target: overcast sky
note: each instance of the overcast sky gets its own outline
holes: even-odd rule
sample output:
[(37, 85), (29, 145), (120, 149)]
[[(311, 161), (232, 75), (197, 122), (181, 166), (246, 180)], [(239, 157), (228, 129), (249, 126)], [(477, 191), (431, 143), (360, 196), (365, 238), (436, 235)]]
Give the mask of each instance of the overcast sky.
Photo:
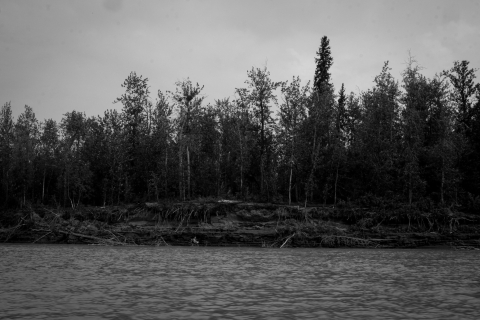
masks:
[(480, 0), (452, 1), (337, 1), (229, 1), (225, 0), (213, 1), (127, 1), (117, 0), (95, 1), (0, 0), (0, 105), (11, 101), (15, 119), (23, 111), (25, 104), (31, 106), (39, 120), (50, 118), (59, 121), (64, 113), (74, 110), (85, 112), (89, 116), (102, 114), (105, 110), (114, 108), (121, 109), (121, 105), (111, 103), (124, 92), (121, 84), (131, 71), (148, 78), (153, 102), (158, 90), (175, 90), (175, 82), (188, 78), (205, 86), (206, 102), (234, 96), (235, 88), (244, 87), (248, 69), (267, 66), (273, 81), (284, 81), (298, 75), (304, 83), (313, 79), (315, 64), (314, 60), (322, 35), (329, 37), (334, 63), (331, 71), (336, 90), (345, 82), (347, 92), (365, 90), (371, 87), (373, 79), (381, 70), (384, 61), (389, 60), (393, 74), (399, 81), (409, 50), (423, 68), (423, 73), (429, 77), (451, 67), (455, 60), (469, 60), (471, 67), (480, 68)]

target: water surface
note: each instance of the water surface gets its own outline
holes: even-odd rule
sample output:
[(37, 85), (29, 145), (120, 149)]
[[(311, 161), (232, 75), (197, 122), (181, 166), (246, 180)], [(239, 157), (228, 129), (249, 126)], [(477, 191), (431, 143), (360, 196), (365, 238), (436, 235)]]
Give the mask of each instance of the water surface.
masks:
[(112, 247), (61, 245), (0, 245), (0, 318), (19, 319), (294, 319), (480, 319), (480, 251), (426, 250), (308, 249), (217, 248), (211, 247)]

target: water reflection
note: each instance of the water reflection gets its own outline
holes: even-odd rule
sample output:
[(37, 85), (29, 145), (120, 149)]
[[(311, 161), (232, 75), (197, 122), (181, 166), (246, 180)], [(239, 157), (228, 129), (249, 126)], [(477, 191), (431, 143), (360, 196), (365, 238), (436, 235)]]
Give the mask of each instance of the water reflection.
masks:
[(480, 255), (478, 251), (418, 250), (306, 249), (219, 248), (197, 247), (107, 247), (48, 245), (2, 245), (0, 249), (0, 318), (19, 319), (221, 319), (320, 319), (480, 319)]

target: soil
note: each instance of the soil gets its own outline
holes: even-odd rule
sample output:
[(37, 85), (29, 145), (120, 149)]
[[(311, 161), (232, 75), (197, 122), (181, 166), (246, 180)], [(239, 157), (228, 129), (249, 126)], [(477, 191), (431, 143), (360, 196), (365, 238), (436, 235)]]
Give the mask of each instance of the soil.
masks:
[(0, 242), (15, 243), (61, 243), (103, 245), (202, 246), (247, 246), (283, 248), (288, 247), (351, 247), (374, 248), (447, 248), (461, 250), (480, 250), (480, 215), (453, 212), (449, 209), (433, 209), (429, 211), (421, 211), (405, 206), (397, 208), (382, 208), (334, 207), (315, 205), (306, 207), (291, 205), (220, 200), (214, 201), (170, 202), (101, 207), (80, 207), (73, 209), (66, 209), (38, 206), (0, 213)]

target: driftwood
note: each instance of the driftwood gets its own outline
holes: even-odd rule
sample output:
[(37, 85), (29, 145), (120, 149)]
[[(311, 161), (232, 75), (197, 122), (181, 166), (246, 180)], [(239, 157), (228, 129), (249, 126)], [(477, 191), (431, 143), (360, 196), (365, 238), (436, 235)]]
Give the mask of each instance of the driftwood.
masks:
[[(380, 245), (369, 239), (358, 238), (354, 237), (345, 236), (331, 235), (326, 235), (328, 236), (323, 236), (321, 242), (323, 244), (332, 245), (336, 239), (340, 244), (340, 240), (343, 240), (344, 245), (349, 245), (353, 244), (356, 245), (369, 246), (373, 246), (377, 247)], [(383, 239), (376, 239), (378, 242), (378, 240), (382, 240), (383, 242)]]
[(294, 232), (292, 235), (288, 237), (285, 241), (280, 247), (281, 249), (295, 234)]
[(58, 231), (59, 233), (67, 235), (72, 235), (78, 237), (87, 239), (94, 240), (98, 242), (106, 242), (113, 245), (125, 245), (125, 243), (119, 241), (115, 241), (111, 239), (107, 239), (91, 236), (77, 233), (73, 232), (62, 231)]
[(54, 231), (51, 231), (47, 233), (35, 240), (33, 243), (35, 243), (45, 237), (53, 232)]
[(28, 215), (24, 215), (26, 216), (22, 217), (18, 225), (12, 228), (10, 232), (6, 237), (4, 241), (5, 244), (15, 233), (21, 226), (25, 225), (24, 220)]
[[(165, 246), (169, 246), (169, 245), (160, 234), (159, 236)], [(159, 241), (157, 241), (155, 245), (158, 246), (160, 245)]]
[[(474, 215), (459, 214), (451, 215), (442, 214), (430, 215), (416, 213), (414, 221), (419, 220), (422, 225), (417, 228), (415, 233), (403, 231), (407, 225), (406, 216), (395, 216), (396, 220), (388, 220), (390, 212), (367, 211), (367, 208), (339, 208), (334, 213), (329, 206), (306, 207), (310, 212), (308, 221), (305, 221), (304, 208), (293, 205), (220, 200), (212, 201), (149, 203), (133, 205), (96, 208), (77, 208), (76, 212), (46, 207), (38, 207), (38, 216), (33, 210), (27, 215), (22, 211), (8, 220), (9, 228), (0, 228), (0, 242), (59, 242), (86, 243), (102, 245), (191, 245), (190, 239), (196, 236), (204, 244), (222, 246), (240, 246), (244, 245), (282, 248), (290, 246), (295, 241), (295, 246), (356, 247), (409, 247), (442, 244), (460, 248), (470, 244), (465, 242), (468, 238), (472, 247), (480, 247), (479, 232), (480, 218)], [(435, 229), (439, 233), (424, 233)], [(428, 218), (435, 226), (429, 225)]]

